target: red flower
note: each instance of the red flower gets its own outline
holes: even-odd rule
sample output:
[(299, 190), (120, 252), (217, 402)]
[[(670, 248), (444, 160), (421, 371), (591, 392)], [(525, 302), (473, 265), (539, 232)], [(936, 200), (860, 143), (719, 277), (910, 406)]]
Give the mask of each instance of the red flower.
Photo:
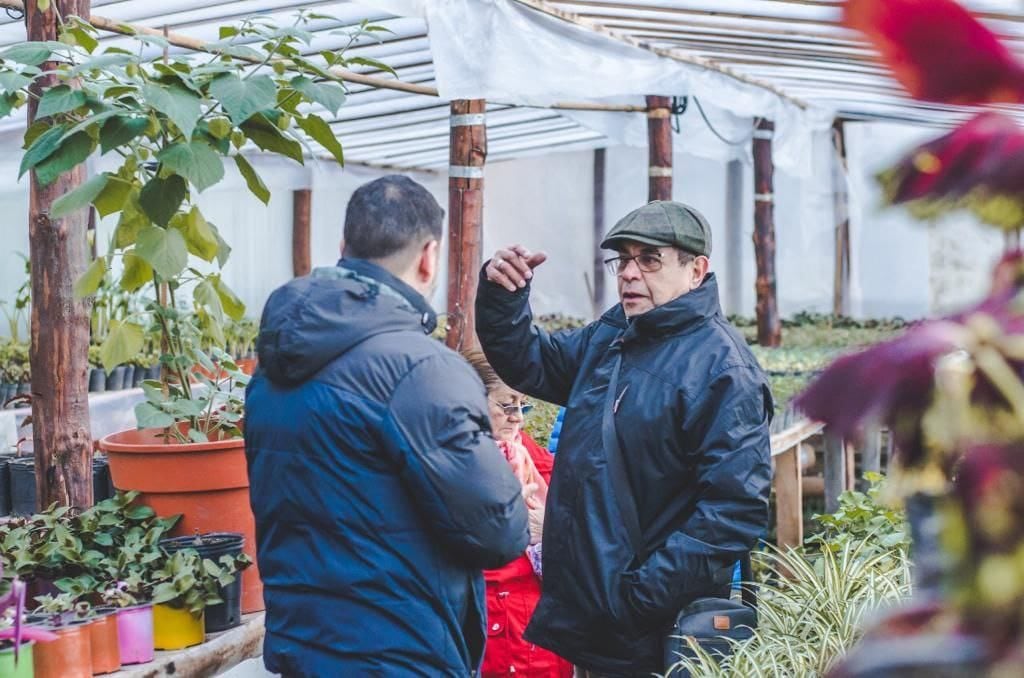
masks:
[(844, 24), (864, 33), (879, 51), (896, 78), (914, 98), (953, 104), (1014, 103), (1024, 101), (1024, 69), (996, 36), (953, 0), (846, 0)]
[(975, 117), (952, 132), (916, 148), (894, 166), (878, 176), (890, 204), (909, 203), (912, 210), (922, 217), (930, 217), (952, 209), (969, 208), (983, 221), (1005, 229), (1015, 229), (1024, 226), (1024, 132), (1011, 118), (992, 112), (986, 112)]

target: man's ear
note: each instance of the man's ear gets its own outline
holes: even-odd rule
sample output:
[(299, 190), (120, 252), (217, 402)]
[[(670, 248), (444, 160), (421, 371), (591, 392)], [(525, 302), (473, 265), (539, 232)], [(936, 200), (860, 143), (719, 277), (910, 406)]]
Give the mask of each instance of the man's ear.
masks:
[(345, 241), (341, 239), (339, 247), (339, 252), (341, 257), (344, 257), (345, 247)]
[(709, 272), (710, 262), (708, 257), (701, 255), (694, 258), (693, 275), (693, 287), (696, 288), (701, 284)]
[(432, 284), (437, 274), (438, 269), (439, 251), (440, 242), (436, 240), (431, 240), (426, 243), (423, 246), (417, 260), (415, 274), (417, 279), (426, 285)]

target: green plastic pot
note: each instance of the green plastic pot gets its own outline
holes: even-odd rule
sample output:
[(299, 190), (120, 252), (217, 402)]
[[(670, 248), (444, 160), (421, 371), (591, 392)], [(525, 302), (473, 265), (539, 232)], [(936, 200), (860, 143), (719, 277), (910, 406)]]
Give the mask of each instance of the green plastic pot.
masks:
[(13, 647), (0, 649), (0, 676), (7, 678), (33, 678), (34, 674), (33, 653), (32, 643), (22, 643), (18, 654), (17, 665), (15, 662), (15, 657)]

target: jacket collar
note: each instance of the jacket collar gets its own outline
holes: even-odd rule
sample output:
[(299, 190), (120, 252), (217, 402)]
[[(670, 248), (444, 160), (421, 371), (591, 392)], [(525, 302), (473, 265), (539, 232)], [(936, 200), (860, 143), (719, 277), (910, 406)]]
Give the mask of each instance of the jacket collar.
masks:
[(432, 333), (436, 327), (437, 321), (436, 314), (426, 299), (418, 292), (409, 285), (379, 265), (363, 259), (344, 257), (338, 261), (337, 266), (352, 272), (359, 276), (373, 280), (405, 300), (420, 316), (420, 321), (426, 334)]
[(602, 319), (617, 327), (624, 328), (621, 339), (624, 343), (643, 337), (658, 337), (679, 334), (720, 313), (719, 299), (717, 283), (714, 273), (709, 273), (698, 288), (669, 302), (631, 319), (626, 319), (620, 303), (608, 311)]

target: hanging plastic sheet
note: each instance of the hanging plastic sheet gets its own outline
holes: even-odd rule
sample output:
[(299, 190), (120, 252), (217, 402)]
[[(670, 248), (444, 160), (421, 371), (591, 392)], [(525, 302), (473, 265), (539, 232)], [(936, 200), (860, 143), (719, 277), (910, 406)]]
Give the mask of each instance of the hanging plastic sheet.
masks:
[[(623, 101), (642, 104), (644, 94), (696, 95), (727, 138), (742, 139), (746, 122), (762, 116), (775, 121), (776, 131), (773, 152), (776, 166), (799, 176), (810, 176), (811, 134), (830, 125), (832, 112), (816, 109), (805, 109), (770, 91), (717, 72), (657, 54), (606, 35), (534, 10), (511, 0), (424, 0), (439, 91), (444, 99), (483, 98), (497, 102), (527, 105), (548, 105), (563, 101)], [(619, 143), (646, 145), (645, 118), (639, 114), (593, 112), (565, 113)], [(703, 123), (692, 111), (684, 116), (687, 131), (693, 132)], [(695, 144), (694, 152), (709, 155), (710, 144)], [(727, 149), (714, 157), (727, 157), (740, 151)]]

